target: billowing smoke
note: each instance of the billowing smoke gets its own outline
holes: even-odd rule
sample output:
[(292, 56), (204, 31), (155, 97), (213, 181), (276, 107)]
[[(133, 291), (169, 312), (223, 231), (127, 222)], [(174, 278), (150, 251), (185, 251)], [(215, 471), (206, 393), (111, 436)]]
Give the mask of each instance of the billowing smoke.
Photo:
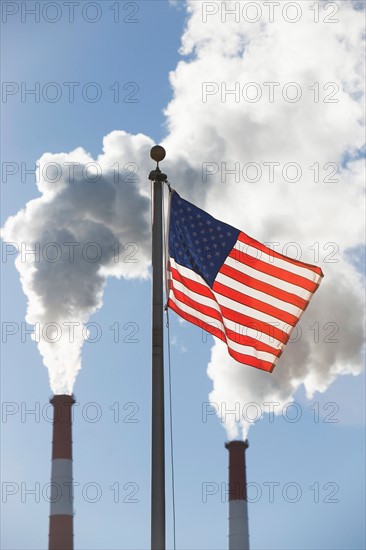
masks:
[[(151, 254), (151, 234), (150, 187), (147, 176), (153, 165), (149, 154), (154, 142), (143, 134), (131, 135), (123, 131), (114, 131), (103, 139), (103, 153), (94, 159), (80, 147), (69, 153), (51, 154), (46, 152), (37, 163), (37, 184), (42, 196), (31, 201), (17, 214), (6, 221), (2, 234), (8, 255), (19, 251), (16, 264), (28, 302), (26, 321), (35, 327), (33, 338), (37, 343), (45, 365), (49, 371), (51, 389), (55, 394), (72, 393), (77, 373), (81, 367), (81, 352), (83, 344), (89, 335), (88, 322), (91, 315), (102, 306), (104, 288), (107, 276), (148, 279)], [(180, 158), (178, 170), (186, 180), (190, 170), (186, 161)]]
[[(332, 3), (332, 17), (328, 17), (330, 6), (320, 2), (318, 18), (308, 3), (292, 3), (287, 12), (281, 3), (271, 17), (268, 3), (200, 3), (192, 1), (189, 5), (190, 17), (183, 39), (182, 51), (195, 57), (188, 63), (181, 62), (172, 77), (176, 96), (167, 108), (170, 135), (167, 141), (171, 148), (189, 148), (188, 155), (202, 165), (202, 186), (206, 193), (200, 203), (213, 214), (283, 253), (320, 266), (325, 277), (272, 375), (237, 364), (228, 354), (223, 343), (217, 340), (212, 348), (208, 374), (214, 385), (209, 399), (226, 427), (230, 438), (246, 436), (251, 419), (256, 420), (261, 412), (280, 412), (283, 406), (293, 400), (296, 390), (303, 385), (309, 399), (316, 392), (324, 392), (339, 374), (357, 374), (362, 370), (363, 328), (363, 288), (361, 276), (351, 259), (362, 253), (363, 238), (364, 170), (364, 53), (363, 14), (359, 2)], [(189, 136), (191, 128), (183, 122), (188, 112), (195, 122), (193, 146)]]
[(37, 328), (34, 335), (45, 365), (49, 370), (51, 387), (54, 393), (71, 393), (77, 372), (80, 368), (80, 358), (82, 345), (88, 335), (84, 326), (91, 315), (102, 305), (103, 290), (107, 275), (129, 277), (148, 277), (150, 232), (150, 208), (146, 190), (138, 185), (139, 171), (148, 159), (152, 141), (144, 135), (131, 136), (123, 132), (113, 132), (104, 139), (104, 151), (95, 161), (81, 147), (68, 154), (44, 154), (39, 161), (37, 172), (39, 190), (42, 196), (29, 202), (17, 215), (8, 219), (3, 230), (3, 238), (19, 250), (16, 266), (20, 274), (23, 289), (28, 298), (28, 306), (26, 320)]
[[(319, 15), (300, 2), (301, 14), (276, 8), (273, 23), (266, 5), (256, 2), (262, 11), (257, 22), (255, 13), (241, 11), (235, 16), (225, 16), (223, 9), (235, 9), (245, 3), (188, 1), (188, 23), (182, 41), (182, 54), (191, 58), (181, 61), (170, 76), (174, 96), (166, 110), (168, 136), (163, 144), (169, 153), (163, 167), (180, 194), (219, 218), (289, 255), (321, 266), (325, 277), (272, 375), (234, 363), (221, 343), (214, 341), (207, 373), (214, 383), (210, 399), (225, 422), (230, 438), (246, 432), (248, 424), (243, 417), (237, 423), (231, 414), (224, 418), (224, 409), (235, 409), (235, 403), (277, 403), (289, 402), (303, 384), (309, 397), (317, 391), (324, 392), (338, 374), (359, 374), (363, 341), (361, 314), (363, 297), (360, 276), (353, 260), (363, 242), (363, 118), (363, 16), (356, 2), (342, 2), (334, 16), (319, 3)], [(52, 323), (74, 325), (74, 342), (70, 342), (69, 331), (56, 344), (41, 338), (39, 348), (50, 373), (52, 391), (70, 393), (80, 364), (83, 325), (101, 305), (106, 276), (148, 278), (150, 234), (149, 188), (145, 178), (152, 166), (148, 154), (153, 141), (145, 136), (114, 132), (104, 138), (104, 151), (95, 161), (82, 149), (59, 155), (44, 154), (40, 161), (39, 189), (42, 194), (6, 223), (2, 234), (5, 241), (41, 247), (38, 263), (31, 255), (17, 257), (17, 265), (28, 301), (27, 322), (49, 324), (48, 339), (57, 339)], [(120, 261), (123, 245), (133, 261)], [(324, 22), (325, 16), (338, 22)], [(51, 261), (61, 251), (61, 259)]]

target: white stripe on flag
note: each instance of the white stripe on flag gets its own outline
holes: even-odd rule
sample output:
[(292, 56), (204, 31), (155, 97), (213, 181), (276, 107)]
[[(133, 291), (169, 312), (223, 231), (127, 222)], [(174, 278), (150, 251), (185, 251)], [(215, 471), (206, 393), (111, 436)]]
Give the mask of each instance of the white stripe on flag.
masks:
[(252, 268), (232, 258), (227, 257), (224, 264), (248, 276), (271, 285), (285, 291), (296, 295), (307, 301), (308, 301), (311, 294), (308, 290), (273, 276), (269, 275), (258, 270)]
[(270, 295), (248, 286), (224, 274), (219, 272), (215, 280), (216, 281), (228, 287), (241, 293), (242, 294), (267, 303), (277, 308), (287, 312), (299, 318), (302, 309), (294, 305), (274, 297)]
[(277, 267), (285, 270), (291, 273), (298, 275), (307, 279), (313, 282), (317, 282), (319, 278), (320, 278), (318, 274), (313, 271), (309, 268), (299, 266), (289, 261), (282, 259), (277, 258), (273, 255), (266, 253), (258, 248), (254, 247), (242, 242), (238, 239), (235, 244), (233, 248), (238, 251), (247, 254), (255, 259), (262, 261), (266, 263), (272, 267)]
[[(230, 307), (236, 311), (242, 312), (238, 308), (240, 305), (211, 291), (214, 298), (209, 298), (193, 291), (172, 277), (173, 289), (176, 289), (186, 296), (190, 298), (199, 305), (210, 307), (217, 311), (223, 319), (225, 327), (240, 335), (251, 337), (270, 346), (275, 349), (281, 349), (283, 343), (273, 337), (254, 328), (243, 326), (223, 316), (219, 303), (220, 300), (223, 306)], [(292, 327), (282, 322), (281, 323), (271, 318), (268, 324), (272, 327), (278, 328), (287, 334), (289, 333)], [(175, 269), (179, 272), (184, 271), (184, 276), (193, 280), (189, 275), (191, 272), (194, 277), (194, 273), (182, 266), (175, 264)], [(255, 315), (258, 310), (252, 310)], [(217, 321), (213, 316), (209, 318)], [(256, 316), (256, 320), (260, 321)], [(204, 287), (207, 288), (205, 283)]]
[(204, 322), (220, 330), (224, 333), (230, 348), (239, 353), (251, 356), (264, 361), (273, 362), (277, 359), (276, 355), (262, 351), (258, 351), (252, 346), (248, 346), (240, 344), (229, 338), (224, 329), (223, 325), (218, 320), (192, 308), (179, 300), (172, 292), (169, 299), (176, 304), (181, 310)]

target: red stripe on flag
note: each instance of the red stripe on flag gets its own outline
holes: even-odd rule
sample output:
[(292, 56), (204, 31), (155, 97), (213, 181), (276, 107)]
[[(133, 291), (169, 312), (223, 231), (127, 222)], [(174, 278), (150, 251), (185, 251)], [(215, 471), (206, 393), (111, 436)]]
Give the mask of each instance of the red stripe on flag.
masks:
[[(236, 290), (232, 289), (221, 283), (215, 281), (213, 287), (213, 291), (218, 293), (242, 304), (272, 316), (276, 319), (278, 319), (287, 324), (294, 326), (298, 320), (298, 317), (264, 302), (245, 295)], [(205, 284), (199, 283), (182, 275), (177, 269), (171, 267), (171, 272), (173, 279), (179, 281), (182, 285), (196, 293), (209, 298), (213, 298), (217, 301), (210, 288)], [(303, 309), (306, 304), (307, 303), (303, 300), (300, 301), (304, 302)], [(233, 268), (227, 268), (230, 270)]]
[[(265, 343), (260, 341), (260, 336), (256, 339), (251, 337), (231, 330), (225, 327), (225, 332), (230, 340), (241, 345), (250, 346), (259, 351), (270, 353), (278, 357), (280, 356), (283, 350), (283, 346), (280, 348), (274, 348)], [(240, 328), (246, 328), (245, 326)]]
[(203, 314), (219, 321), (223, 323), (223, 318), (219, 311), (209, 306), (200, 303), (194, 300), (186, 294), (185, 294), (176, 288), (175, 289), (173, 284), (173, 290), (174, 294), (180, 302)]
[(269, 248), (265, 245), (254, 239), (242, 232), (240, 232), (238, 236), (238, 240), (243, 243), (256, 248), (261, 251), (267, 254), (271, 257), (277, 258), (290, 263), (299, 267), (308, 269), (313, 272), (322, 277), (323, 277), (323, 273), (321, 269), (316, 266), (290, 258), (275, 251)]
[(171, 274), (173, 279), (179, 281), (183, 285), (189, 289), (201, 295), (209, 298), (213, 298), (213, 294), (210, 288), (206, 283), (202, 284), (186, 277), (181, 274), (177, 269), (170, 267)]
[(240, 283), (262, 292), (298, 307), (304, 310), (307, 305), (307, 301), (296, 295), (254, 278), (245, 274), (241, 271), (225, 264), (223, 264), (219, 272), (235, 280)]
[[(218, 304), (220, 312), (209, 306), (201, 304), (182, 292), (175, 288), (173, 282), (173, 291), (178, 300), (189, 307), (217, 320), (224, 324), (224, 320), (227, 319), (243, 327), (247, 327), (269, 336), (285, 344), (288, 341), (289, 335), (272, 324), (267, 323), (246, 315), (237, 312), (227, 307)], [(216, 300), (213, 294), (211, 298)]]
[[(256, 327), (237, 325), (239, 331), (231, 330), (225, 325), (225, 321), (220, 314), (220, 313), (214, 310), (216, 312), (215, 319), (223, 325), (225, 329), (225, 333), (229, 339), (241, 345), (250, 346), (257, 350), (273, 354), (278, 356), (282, 353), (281, 349), (269, 345), (261, 341), (261, 333), (257, 326)], [(197, 302), (197, 301), (181, 292), (173, 286), (172, 289), (174, 295), (178, 301), (207, 316), (214, 317), (208, 311), (212, 309), (208, 306), (203, 306)], [(258, 335), (254, 338), (243, 333), (246, 329), (257, 330)]]
[(236, 249), (232, 249), (228, 256), (234, 260), (250, 267), (255, 270), (260, 271), (268, 275), (297, 286), (314, 293), (318, 286), (319, 285), (303, 277), (281, 268), (269, 265), (268, 263), (264, 262)]
[(201, 328), (207, 332), (219, 338), (227, 344), (229, 353), (236, 361), (265, 371), (272, 372), (276, 363), (278, 358), (273, 363), (266, 361), (244, 354), (237, 352), (230, 348), (230, 344), (227, 340), (224, 333), (217, 327), (215, 327), (189, 314), (178, 307), (170, 298), (167, 305), (180, 316), (184, 319)]
[(222, 310), (223, 317), (228, 319), (243, 326), (246, 326), (262, 332), (275, 339), (278, 340), (284, 344), (286, 344), (289, 338), (288, 334), (276, 326), (274, 325), (281, 325), (281, 323), (276, 321), (272, 324), (267, 323), (246, 315), (237, 312), (229, 308), (224, 306), (220, 306), (221, 312)]
[(257, 310), (273, 317), (289, 325), (294, 326), (299, 318), (291, 314), (272, 305), (252, 297), (248, 296), (221, 283), (215, 281), (213, 287), (213, 291), (226, 297), (238, 303)]

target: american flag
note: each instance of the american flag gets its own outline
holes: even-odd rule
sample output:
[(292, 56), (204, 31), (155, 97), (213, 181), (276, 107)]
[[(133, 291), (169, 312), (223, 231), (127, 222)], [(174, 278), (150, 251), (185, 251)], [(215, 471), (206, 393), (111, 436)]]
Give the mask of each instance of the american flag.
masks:
[(224, 341), (227, 345), (229, 354), (238, 362), (267, 371), (272, 372), (295, 326), (317, 288), (323, 276), (322, 270), (315, 266), (295, 260), (278, 253), (231, 226), (216, 219), (201, 209), (181, 198), (176, 192), (172, 190), (170, 208), (168, 274), (168, 306), (184, 319), (198, 326)]

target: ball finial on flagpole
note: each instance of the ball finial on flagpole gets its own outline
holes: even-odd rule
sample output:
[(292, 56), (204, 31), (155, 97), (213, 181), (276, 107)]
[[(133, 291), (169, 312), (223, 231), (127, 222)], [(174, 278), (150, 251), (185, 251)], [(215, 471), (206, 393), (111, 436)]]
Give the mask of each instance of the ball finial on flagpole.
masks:
[(164, 159), (166, 155), (166, 151), (165, 150), (162, 146), (158, 145), (156, 145), (152, 147), (150, 153), (151, 158), (158, 163)]
[(166, 152), (164, 148), (160, 145), (156, 145), (151, 148), (150, 152), (150, 156), (155, 162), (156, 160), (157, 165), (156, 169), (150, 172), (149, 179), (153, 181), (157, 181), (164, 182), (167, 180), (167, 176), (161, 172), (159, 166), (159, 162), (163, 160), (166, 156)]

